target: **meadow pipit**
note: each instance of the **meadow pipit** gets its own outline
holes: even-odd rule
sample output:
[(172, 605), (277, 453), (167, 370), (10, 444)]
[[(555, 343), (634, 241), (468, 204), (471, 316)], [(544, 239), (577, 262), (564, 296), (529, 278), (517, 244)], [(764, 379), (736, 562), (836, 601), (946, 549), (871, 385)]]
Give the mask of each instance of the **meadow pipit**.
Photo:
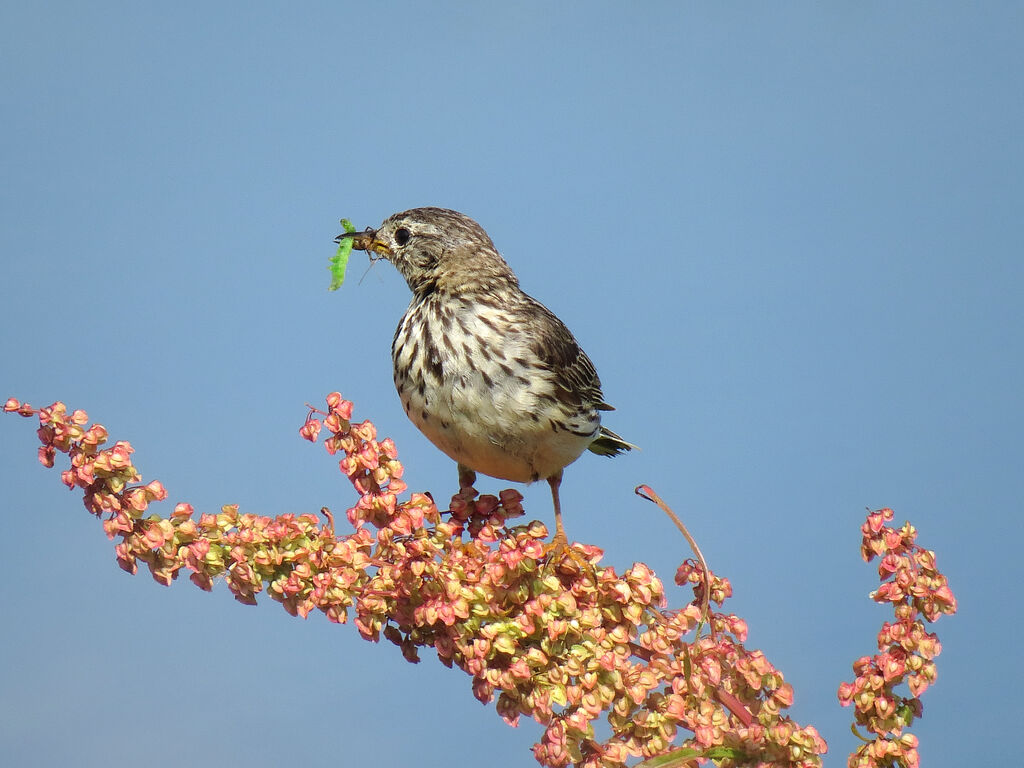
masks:
[(354, 248), (391, 262), (404, 277), (414, 296), (392, 339), (393, 378), (407, 416), (433, 444), (458, 463), (460, 488), (472, 487), (477, 472), (518, 483), (547, 479), (553, 496), (556, 529), (553, 546), (565, 549), (567, 541), (561, 518), (559, 488), (564, 468), (587, 450), (610, 457), (635, 447), (601, 425), (601, 412), (614, 409), (603, 401), (599, 378), (592, 363), (565, 325), (547, 308), (521, 290), (517, 278), (478, 223), (456, 211), (427, 206), (391, 215), (377, 230), (341, 234), (335, 241), (351, 237)]

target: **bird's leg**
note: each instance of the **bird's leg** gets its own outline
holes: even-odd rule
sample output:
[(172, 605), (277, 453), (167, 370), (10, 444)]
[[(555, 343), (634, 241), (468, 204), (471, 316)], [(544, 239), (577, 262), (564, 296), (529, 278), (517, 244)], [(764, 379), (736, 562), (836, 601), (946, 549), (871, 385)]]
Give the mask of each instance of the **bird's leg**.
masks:
[(556, 531), (551, 543), (545, 547), (547, 558), (546, 568), (551, 567), (558, 563), (564, 563), (564, 558), (560, 557), (563, 553), (596, 583), (597, 577), (594, 566), (586, 559), (569, 547), (566, 533), (562, 521), (560, 504), (559, 489), (562, 478), (562, 470), (547, 479), (551, 489), (554, 508)]
[(474, 488), (477, 476), (475, 471), (464, 465), (459, 462), (458, 469), (459, 487), (461, 491)]
[(568, 542), (562, 521), (560, 505), (559, 489), (562, 478), (562, 470), (547, 479), (551, 490), (553, 502), (556, 528), (556, 532), (551, 545), (553, 551), (560, 551), (568, 548)]

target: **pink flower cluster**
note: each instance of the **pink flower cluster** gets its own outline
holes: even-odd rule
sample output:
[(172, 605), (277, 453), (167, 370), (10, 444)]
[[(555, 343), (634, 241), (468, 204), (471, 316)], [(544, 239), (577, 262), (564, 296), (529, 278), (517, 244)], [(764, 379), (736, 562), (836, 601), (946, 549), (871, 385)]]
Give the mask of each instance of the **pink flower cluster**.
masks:
[[(936, 678), (935, 658), (942, 650), (936, 634), (926, 631), (924, 621), (935, 622), (941, 615), (956, 613), (956, 601), (944, 575), (937, 571), (935, 553), (916, 545), (917, 530), (907, 522), (900, 529), (887, 526), (895, 514), (887, 508), (869, 513), (862, 529), (863, 538), (861, 552), (866, 562), (880, 557), (878, 570), (882, 585), (870, 595), (874, 601), (892, 605), (896, 621), (884, 623), (878, 637), (879, 653), (861, 658), (852, 665), (856, 680), (840, 684), (838, 695), (842, 706), (855, 706), (855, 722), (873, 735), (848, 759), (849, 768), (916, 768), (919, 764), (918, 739), (903, 730), (922, 714), (921, 695)], [(905, 682), (910, 695), (901, 695), (896, 689)]]
[[(232, 505), (195, 519), (191, 505), (178, 504), (169, 516), (145, 515), (149, 504), (168, 495), (158, 481), (143, 485), (125, 441), (106, 448), (107, 430), (60, 403), (38, 411), (11, 398), (3, 410), (39, 417), (40, 461), (52, 467), (56, 452), (67, 453), (72, 467), (61, 475), (66, 485), (82, 489), (88, 510), (103, 520), (122, 568), (134, 574), (141, 560), (159, 583), (167, 585), (184, 569), (196, 585), (207, 590), (222, 576), (237, 599), (251, 605), (264, 590), (294, 616), (321, 610), (332, 622), (345, 623), (350, 613), (361, 636), (374, 642), (384, 636), (414, 663), (429, 648), (447, 666), (460, 668), (471, 677), (473, 694), (483, 703), (496, 699), (497, 713), (512, 726), (524, 715), (545, 726), (533, 754), (540, 765), (619, 768), (632, 758), (668, 757), (677, 766), (712, 757), (719, 766), (818, 766), (827, 746), (813, 727), (800, 727), (783, 713), (793, 703), (793, 689), (759, 651), (745, 649), (746, 623), (735, 615), (701, 608), (711, 603), (720, 606), (731, 594), (730, 583), (688, 560), (677, 570), (676, 583), (692, 587), (695, 600), (679, 610), (667, 610), (662, 582), (642, 563), (621, 574), (600, 564), (603, 552), (594, 546), (573, 545), (571, 558), (545, 548), (548, 530), (542, 523), (510, 524), (524, 514), (519, 493), (509, 489), (496, 496), (460, 492), (442, 512), (428, 494), (414, 493), (401, 502), (403, 468), (391, 439), (378, 440), (373, 423), (352, 423), (352, 404), (335, 392), (327, 398), (327, 412), (311, 411), (299, 433), (312, 442), (326, 429), (325, 445), (360, 496), (346, 514), (353, 532), (337, 535), (332, 513), (270, 517), (242, 514)], [(897, 605), (897, 624), (885, 625), (885, 653), (857, 663), (857, 682), (840, 690), (845, 703), (857, 703), (859, 723), (889, 730), (907, 720), (907, 704), (888, 695), (887, 684), (905, 674), (919, 693), (933, 678), (938, 643), (913, 622), (918, 612), (930, 617), (956, 608), (943, 578), (934, 571), (934, 557), (913, 545), (913, 528), (890, 535), (881, 523), (884, 511), (865, 525), (865, 551), (883, 556), (884, 573), (892, 578), (874, 596)], [(599, 738), (594, 723), (603, 717), (611, 734)]]

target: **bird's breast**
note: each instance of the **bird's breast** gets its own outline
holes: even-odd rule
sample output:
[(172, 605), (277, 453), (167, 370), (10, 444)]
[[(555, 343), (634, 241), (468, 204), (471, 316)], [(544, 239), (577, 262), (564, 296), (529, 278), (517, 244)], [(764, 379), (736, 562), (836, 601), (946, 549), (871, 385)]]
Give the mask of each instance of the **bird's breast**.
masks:
[(550, 370), (533, 353), (513, 314), (496, 305), (461, 302), (456, 299), (445, 303), (436, 301), (412, 302), (396, 332), (392, 348), (395, 384), (404, 408), (411, 420), (435, 445), (453, 459), (481, 473), (522, 483), (551, 476), (578, 457), (599, 433), (600, 417), (596, 410), (570, 407), (556, 398)]

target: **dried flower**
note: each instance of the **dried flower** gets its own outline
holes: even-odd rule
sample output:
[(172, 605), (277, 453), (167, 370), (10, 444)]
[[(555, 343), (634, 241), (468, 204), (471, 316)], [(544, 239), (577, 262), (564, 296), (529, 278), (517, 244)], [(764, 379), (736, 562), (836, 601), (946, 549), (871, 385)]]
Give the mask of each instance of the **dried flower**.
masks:
[[(353, 531), (339, 535), (332, 513), (268, 517), (242, 513), (235, 505), (196, 517), (191, 505), (179, 503), (167, 517), (146, 512), (168, 494), (158, 480), (143, 485), (130, 444), (120, 440), (107, 448), (107, 430), (60, 403), (38, 410), (11, 398), (3, 411), (39, 416), (40, 460), (51, 467), (58, 452), (69, 455), (70, 466), (60, 477), (71, 488), (81, 488), (87, 509), (102, 520), (120, 566), (133, 574), (143, 562), (156, 581), (167, 586), (184, 571), (204, 591), (222, 577), (238, 601), (252, 605), (264, 591), (293, 615), (305, 617), (318, 609), (332, 622), (352, 621), (363, 638), (376, 642), (383, 637), (413, 663), (429, 648), (445, 666), (460, 668), (470, 676), (473, 694), (484, 703), (496, 700), (496, 712), (512, 726), (526, 715), (546, 727), (533, 752), (540, 765), (616, 768), (637, 757), (713, 758), (719, 766), (818, 766), (827, 747), (814, 727), (798, 725), (783, 713), (793, 703), (793, 689), (760, 651), (744, 648), (748, 627), (740, 617), (704, 607), (723, 604), (732, 594), (731, 584), (689, 559), (679, 567), (675, 581), (693, 588), (694, 602), (668, 610), (662, 581), (642, 562), (620, 574), (601, 563), (603, 552), (594, 546), (573, 545), (574, 558), (551, 561), (544, 546), (548, 528), (536, 521), (514, 524), (524, 514), (521, 495), (513, 489), (493, 495), (456, 494), (443, 512), (428, 494), (412, 493), (404, 500), (403, 468), (392, 440), (379, 440), (372, 422), (352, 423), (352, 404), (333, 392), (324, 411), (311, 411), (299, 433), (314, 443), (326, 429), (325, 445), (357, 492), (357, 501), (345, 513)], [(917, 696), (933, 681), (938, 642), (918, 621), (955, 611), (955, 599), (934, 565), (934, 555), (916, 546), (914, 528), (888, 529), (891, 510), (881, 510), (865, 522), (863, 551), (868, 559), (879, 555), (883, 584), (872, 597), (895, 605), (898, 619), (879, 634), (880, 654), (855, 663), (856, 681), (840, 686), (840, 700), (856, 706), (857, 721), (880, 736), (851, 757), (850, 765), (917, 765), (916, 740), (899, 730), (921, 712)], [(911, 698), (894, 696), (891, 687), (906, 679)], [(598, 738), (594, 722), (604, 717), (611, 733)]]
[[(904, 732), (922, 712), (921, 695), (936, 678), (935, 658), (942, 649), (937, 637), (926, 630), (924, 622), (935, 622), (941, 615), (956, 613), (956, 601), (944, 575), (937, 570), (935, 554), (916, 545), (917, 530), (907, 522), (899, 529), (885, 525), (895, 515), (889, 508), (869, 512), (862, 529), (862, 555), (866, 562), (878, 557), (881, 586), (870, 595), (873, 600), (893, 606), (896, 622), (884, 623), (878, 637), (878, 653), (858, 660), (853, 666), (855, 680), (839, 685), (838, 697), (843, 706), (855, 706), (855, 724), (862, 727), (872, 735), (848, 760), (850, 768), (913, 768), (919, 764), (917, 738)], [(905, 682), (910, 695), (900, 694), (896, 689)]]

